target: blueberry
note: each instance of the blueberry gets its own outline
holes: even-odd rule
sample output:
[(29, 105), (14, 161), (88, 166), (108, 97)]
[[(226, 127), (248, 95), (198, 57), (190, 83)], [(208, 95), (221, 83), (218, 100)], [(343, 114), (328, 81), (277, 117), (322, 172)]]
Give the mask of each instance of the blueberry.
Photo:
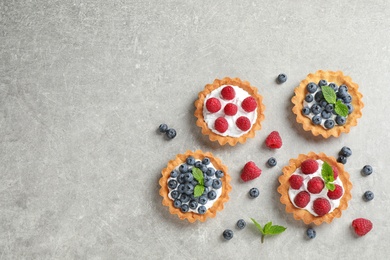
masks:
[(314, 239), (316, 236), (316, 231), (312, 228), (308, 228), (306, 232), (307, 237), (311, 239)]
[(198, 181), (194, 179), (190, 182), (194, 187), (198, 184)]
[(286, 82), (287, 80), (287, 76), (285, 74), (281, 73), (282, 74), (279, 74), (277, 78), (277, 82), (280, 84)]
[(353, 110), (353, 105), (350, 103), (346, 104), (346, 105), (348, 109), (348, 114), (351, 114), (352, 113), (354, 109)]
[(209, 187), (205, 187), (204, 190), (203, 194), (201, 194), (207, 197), (208, 192), (212, 189)]
[(185, 183), (185, 175), (186, 174), (182, 173), (178, 175), (177, 180), (180, 184)]
[(313, 124), (318, 125), (320, 125), (322, 121), (322, 120), (320, 116), (321, 115), (317, 115), (313, 117), (312, 120)]
[(320, 87), (328, 85), (328, 82), (326, 80), (322, 79), (321, 79), (318, 84)]
[(198, 213), (201, 214), (205, 214), (205, 213), (207, 210), (205, 206), (202, 205), (198, 207)]
[(331, 87), (336, 93), (338, 90), (338, 86), (334, 83), (329, 83), (328, 86)]
[(177, 199), (175, 199), (173, 203), (174, 207), (176, 208), (180, 208), (182, 204), (181, 200)]
[(217, 170), (215, 173), (215, 175), (217, 178), (221, 178), (225, 175), (224, 174), (221, 170)]
[(209, 167), (206, 172), (207, 176), (210, 176), (211, 177), (215, 175), (215, 169), (210, 167)]
[(184, 178), (185, 182), (191, 182), (194, 178), (192, 173), (188, 172), (184, 173)]
[(194, 185), (191, 184), (191, 183), (187, 183), (183, 185), (185, 186), (184, 190), (184, 193), (188, 195), (189, 195), (193, 194), (194, 190)]
[(202, 160), (202, 162), (205, 166), (206, 165), (210, 164), (210, 159), (206, 157)]
[(189, 165), (194, 165), (195, 164), (195, 160), (194, 157), (190, 156), (186, 159), (186, 163)]
[(315, 115), (319, 114), (320, 112), (321, 114), (322, 108), (320, 105), (317, 104), (314, 104), (311, 108), (311, 112)]
[(186, 173), (188, 171), (188, 167), (187, 164), (181, 164), (179, 167), (179, 171), (182, 173)]
[(310, 93), (314, 93), (316, 92), (318, 88), (317, 84), (313, 83), (315, 82), (310, 82), (306, 87), (307, 91)]
[(313, 95), (309, 93), (305, 96), (305, 101), (309, 103), (311, 103), (314, 99)]
[(173, 170), (172, 172), (171, 170), (170, 177), (173, 178), (177, 178), (179, 174), (179, 172), (175, 170)]
[(366, 191), (363, 196), (365, 201), (370, 201), (374, 199), (374, 193), (371, 191)]
[(184, 184), (180, 184), (177, 188), (178, 192), (180, 193), (184, 193), (185, 191), (185, 185)]
[(170, 130), (169, 128), (166, 132), (167, 137), (170, 139), (172, 139), (176, 137), (176, 130), (172, 128)]
[(176, 180), (172, 179), (168, 181), (168, 187), (171, 189), (175, 189), (177, 187), (178, 183)]
[(324, 110), (326, 107), (329, 103), (324, 99), (320, 101), (319, 104)]
[(194, 165), (196, 168), (201, 168), (202, 162), (200, 161), (196, 161)]
[(219, 179), (213, 179), (212, 187), (215, 189), (218, 189), (222, 187), (222, 181)]
[(328, 120), (325, 120), (324, 124), (325, 128), (330, 129), (332, 129), (335, 125), (335, 124), (334, 120), (330, 119), (326, 119)]
[(321, 113), (321, 117), (324, 119), (329, 119), (331, 117), (332, 113), (325, 110), (324, 109)]
[(226, 240), (229, 240), (233, 238), (233, 231), (229, 229), (225, 229), (227, 230), (224, 230), (222, 236), (223, 234), (223, 238)]
[(246, 224), (245, 220), (241, 219), (239, 219), (236, 224), (236, 226), (240, 229), (244, 229), (246, 225)]
[(365, 176), (371, 175), (373, 173), (373, 169), (372, 166), (368, 165), (365, 165), (362, 170), (362, 174)]
[(335, 120), (338, 125), (344, 125), (346, 122), (346, 118), (338, 115)]
[(314, 98), (316, 102), (320, 102), (323, 98), (324, 99), (322, 91), (318, 91), (315, 95)]
[(346, 104), (353, 102), (352, 101), (352, 96), (349, 94), (346, 95), (346, 96), (342, 98), (343, 102)]
[(217, 195), (218, 194), (214, 191), (216, 190), (212, 190), (208, 192), (207, 196), (209, 200), (213, 200), (216, 199)]
[(306, 106), (306, 108), (305, 106), (302, 110), (302, 113), (305, 115), (309, 115), (311, 111), (310, 112), (310, 108)]
[(345, 157), (350, 157), (352, 155), (352, 151), (349, 147), (343, 146), (345, 147), (341, 147), (343, 148), (341, 149), (339, 154)]
[(205, 165), (203, 163), (200, 167), (200, 170), (204, 173), (206, 173), (208, 169), (209, 168)]
[(186, 203), (190, 201), (191, 197), (188, 195), (184, 193), (182, 193), (180, 197), (180, 201), (183, 203)]
[(168, 128), (169, 127), (165, 124), (161, 124), (159, 127), (159, 131), (162, 133), (163, 133), (167, 132)]
[(267, 162), (268, 166), (273, 167), (277, 165), (277, 162), (275, 158), (274, 157), (270, 157), (272, 158), (269, 158)]
[(334, 108), (334, 105), (332, 104), (327, 104), (325, 108), (326, 111), (329, 112), (333, 112)]
[(340, 155), (337, 160), (337, 162), (344, 164), (348, 163), (347, 162), (347, 158), (343, 156)]
[(344, 98), (347, 94), (348, 96), (348, 89), (345, 85), (341, 85), (339, 88), (337, 94), (336, 92), (337, 97), (342, 98)]
[(188, 205), (189, 205), (190, 208), (193, 209), (193, 210), (197, 208), (198, 204), (198, 202), (196, 200), (192, 199), (191, 199)]
[(178, 198), (180, 194), (177, 190), (172, 190), (174, 191), (171, 191), (170, 195), (173, 199), (177, 199)]
[(189, 205), (187, 204), (182, 204), (181, 207), (181, 212), (185, 213), (189, 211)]
[(249, 192), (249, 196), (253, 198), (255, 198), (259, 196), (259, 190), (256, 188), (251, 188)]
[(205, 187), (209, 187), (212, 186), (213, 182), (213, 179), (207, 176), (204, 178), (204, 185)]
[(198, 202), (200, 203), (198, 204), (205, 205), (208, 201), (208, 199), (206, 195), (201, 195), (199, 198)]

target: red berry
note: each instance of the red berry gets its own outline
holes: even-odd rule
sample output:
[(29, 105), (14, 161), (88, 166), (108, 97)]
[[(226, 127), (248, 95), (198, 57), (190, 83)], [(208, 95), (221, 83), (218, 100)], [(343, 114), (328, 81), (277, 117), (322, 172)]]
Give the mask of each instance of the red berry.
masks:
[(292, 175), (289, 179), (290, 186), (291, 188), (296, 190), (300, 188), (302, 186), (303, 182), (303, 177), (299, 175), (293, 174), (295, 175)]
[(220, 117), (215, 120), (214, 125), (215, 128), (218, 132), (223, 133), (227, 130), (229, 125), (228, 124), (227, 120), (224, 117)]
[(226, 100), (232, 100), (235, 96), (235, 91), (233, 87), (231, 86), (225, 86), (221, 91), (221, 97)]
[(324, 186), (324, 182), (321, 177), (315, 177), (311, 179), (310, 179), (307, 184), (307, 189), (310, 193), (315, 194), (317, 194), (321, 192), (325, 185)]
[(338, 168), (336, 166), (332, 166), (334, 179), (335, 181), (338, 177)]
[(329, 190), (327, 193), (328, 198), (334, 200), (341, 198), (343, 194), (343, 189), (340, 185), (336, 184), (335, 185), (335, 190), (333, 191)]
[(313, 159), (306, 159), (306, 160), (302, 162), (301, 166), (301, 170), (303, 174), (311, 174), (317, 171), (319, 166), (317, 161)]
[(250, 129), (251, 128), (251, 124), (250, 120), (246, 117), (244, 116), (239, 117), (236, 121), (236, 124), (239, 129), (243, 131), (246, 131)]
[(309, 203), (310, 199), (310, 194), (306, 191), (301, 191), (295, 196), (294, 201), (295, 205), (300, 208), (304, 208)]
[(241, 107), (247, 112), (251, 112), (254, 111), (257, 107), (257, 103), (255, 99), (251, 96), (250, 96), (246, 98), (242, 101)]
[(330, 211), (331, 207), (330, 203), (327, 199), (323, 198), (317, 198), (313, 203), (313, 209), (315, 213), (319, 216), (322, 216), (326, 214)]
[(221, 105), (220, 101), (216, 98), (209, 98), (206, 102), (206, 108), (210, 113), (214, 113), (219, 111), (221, 109)]
[(241, 179), (246, 182), (254, 179), (260, 176), (261, 174), (261, 169), (257, 167), (255, 163), (252, 161), (250, 161), (246, 163), (241, 173)]
[(236, 105), (232, 103), (228, 103), (224, 108), (224, 113), (229, 116), (233, 116), (237, 113), (238, 109)]
[(352, 221), (352, 226), (355, 232), (358, 236), (363, 236), (367, 234), (373, 227), (373, 225), (371, 221), (367, 219), (363, 218), (358, 218)]
[(282, 145), (282, 140), (278, 132), (276, 131), (274, 131), (270, 133), (266, 139), (265, 142), (267, 146), (268, 147), (272, 149), (277, 149), (281, 147)]

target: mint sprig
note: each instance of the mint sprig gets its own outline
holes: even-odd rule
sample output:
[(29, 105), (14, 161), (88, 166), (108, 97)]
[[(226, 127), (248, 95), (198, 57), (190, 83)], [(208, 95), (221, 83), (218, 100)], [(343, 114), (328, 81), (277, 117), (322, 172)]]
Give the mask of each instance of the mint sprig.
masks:
[(331, 191), (334, 191), (335, 189), (334, 179), (334, 175), (332, 167), (326, 162), (324, 162), (322, 166), (321, 173), (323, 180), (324, 178), (326, 188)]
[(278, 225), (272, 225), (272, 222), (269, 222), (265, 224), (263, 228), (261, 226), (255, 219), (251, 218), (252, 222), (255, 224), (256, 228), (260, 231), (262, 236), (261, 238), (261, 242), (264, 243), (264, 237), (267, 235), (274, 235), (279, 234), (285, 231), (288, 228)]
[(194, 197), (200, 197), (203, 193), (205, 189), (204, 184), (204, 180), (203, 173), (199, 168), (193, 167), (192, 170), (192, 172), (194, 179), (198, 181), (198, 183), (194, 188)]
[(349, 111), (348, 108), (342, 101), (338, 100), (335, 92), (330, 86), (322, 86), (321, 89), (324, 97), (327, 102), (334, 105), (334, 109), (337, 114), (341, 116), (345, 117), (347, 116)]

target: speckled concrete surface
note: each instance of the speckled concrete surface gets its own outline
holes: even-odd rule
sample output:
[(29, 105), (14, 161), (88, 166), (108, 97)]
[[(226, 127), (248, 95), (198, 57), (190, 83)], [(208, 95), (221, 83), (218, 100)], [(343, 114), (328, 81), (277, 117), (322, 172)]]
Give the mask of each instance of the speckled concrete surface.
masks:
[[(2, 0), (0, 8), (0, 259), (312, 259), (366, 259), (371, 256), (385, 260), (390, 252), (388, 245), (390, 203), (388, 191), (390, 184), (386, 164), (390, 155), (387, 107), (390, 91), (388, 86), (390, 67), (390, 2), (384, 1), (294, 1), (18, 1)], [(317, 237), (309, 242), (305, 237), (306, 225), (286, 214), (276, 191), (277, 179), (288, 160), (308, 151), (323, 152), (335, 157), (343, 145), (350, 146), (354, 153), (346, 165), (354, 186), (349, 207), (340, 219), (317, 227)], [(161, 205), (158, 182), (162, 168), (178, 153), (195, 149), (211, 151), (229, 167), (233, 187), (230, 200), (216, 217), (204, 223), (189, 223), (169, 214), (168, 209)], [(359, 84), (364, 97), (363, 116), (349, 134), (325, 140), (304, 132), (292, 114), (290, 100), (295, 86), (309, 73), (319, 69), (342, 70)], [(195, 125), (193, 102), (204, 85), (224, 76), (239, 77), (252, 83), (264, 97), (266, 118), (260, 131), (243, 145), (228, 147), (209, 142)], [(288, 227), (285, 233), (269, 238), (261, 245), (259, 233), (249, 223), (250, 216), (263, 223), (269, 220)], [(366, 237), (355, 238), (349, 225), (355, 217), (365, 217), (373, 220), (374, 228)], [(247, 160), (254, 160), (263, 170), (261, 177), (249, 183), (239, 182), (240, 171)], [(279, 130), (284, 142), (282, 149), (275, 151), (267, 150), (263, 144), (265, 138), (272, 130)], [(169, 142), (155, 130), (163, 122), (175, 128), (179, 135)], [(226, 227), (235, 230), (234, 238), (227, 243), (220, 236)], [(359, 171), (366, 164), (371, 164), (376, 172), (368, 177), (362, 177)], [(288, 74), (288, 82), (278, 86), (273, 79), (281, 72)], [(247, 192), (252, 187), (259, 187), (261, 195), (256, 199), (248, 199)], [(364, 202), (361, 196), (366, 189), (375, 192), (374, 201)], [(240, 231), (233, 227), (239, 218), (247, 220), (249, 226)], [(264, 165), (269, 156), (277, 157), (278, 165), (271, 169)]]

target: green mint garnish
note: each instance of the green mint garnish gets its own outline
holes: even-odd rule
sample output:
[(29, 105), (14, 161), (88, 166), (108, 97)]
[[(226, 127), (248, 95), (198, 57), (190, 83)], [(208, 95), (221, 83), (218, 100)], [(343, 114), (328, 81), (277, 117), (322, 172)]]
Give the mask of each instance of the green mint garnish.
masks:
[(197, 184), (194, 189), (194, 197), (200, 197), (203, 193), (205, 189), (206, 188), (202, 185)]
[(262, 236), (261, 239), (262, 244), (264, 241), (264, 237), (267, 235), (274, 235), (279, 234), (285, 231), (286, 229), (287, 228), (282, 226), (276, 225), (272, 225), (272, 222), (269, 222), (263, 226), (265, 227), (263, 229), (261, 226), (255, 219), (251, 218), (251, 219), (257, 228), (261, 233)]
[(346, 117), (348, 114), (348, 108), (341, 100), (337, 100), (336, 94), (334, 90), (329, 86), (322, 86), (321, 89), (324, 97), (327, 102), (334, 105), (334, 109), (337, 114), (341, 116)]
[(348, 108), (342, 101), (338, 100), (335, 104), (335, 108), (334, 108), (336, 113), (341, 116), (345, 117), (347, 116), (349, 111)]
[(322, 178), (324, 179), (326, 188), (331, 191), (334, 191), (335, 189), (335, 185), (333, 184), (334, 180), (334, 175), (332, 167), (326, 162), (324, 162), (322, 166), (321, 175), (322, 173)]
[(205, 189), (204, 184), (204, 180), (203, 173), (199, 168), (193, 167), (192, 170), (192, 172), (194, 179), (198, 181), (198, 184), (195, 186), (194, 191), (194, 197), (198, 197), (202, 195)]

